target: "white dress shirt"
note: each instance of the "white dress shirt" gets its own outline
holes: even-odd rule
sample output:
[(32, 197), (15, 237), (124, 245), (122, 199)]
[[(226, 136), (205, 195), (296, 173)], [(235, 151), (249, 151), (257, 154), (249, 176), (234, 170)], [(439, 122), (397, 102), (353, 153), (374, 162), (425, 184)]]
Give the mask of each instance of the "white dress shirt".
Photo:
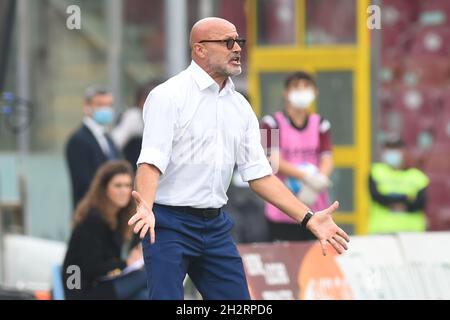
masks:
[(83, 118), (83, 122), (93, 134), (95, 138), (99, 144), (104, 154), (107, 156), (110, 154), (110, 148), (107, 140), (105, 135), (106, 133), (105, 128), (99, 124), (94, 121), (91, 117), (86, 116)]
[(219, 91), (219, 85), (202, 69), (193, 61), (188, 68), (152, 90), (146, 100), (143, 113), (144, 127), (142, 148), (137, 164), (146, 163), (156, 166), (162, 172), (156, 195), (155, 203), (177, 206), (190, 206), (198, 208), (219, 208), (226, 204), (228, 199), (226, 193), (232, 177), (234, 165), (237, 164), (239, 173), (244, 181), (254, 180), (272, 174), (272, 170), (261, 145), (258, 121), (250, 105), (244, 97), (235, 90), (232, 80), (228, 77), (225, 87)]

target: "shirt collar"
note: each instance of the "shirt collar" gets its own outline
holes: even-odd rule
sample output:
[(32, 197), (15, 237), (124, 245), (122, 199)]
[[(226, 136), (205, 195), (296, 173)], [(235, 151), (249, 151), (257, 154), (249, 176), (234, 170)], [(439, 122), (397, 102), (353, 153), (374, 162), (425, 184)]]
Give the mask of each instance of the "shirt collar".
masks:
[(235, 90), (235, 86), (233, 81), (232, 81), (231, 77), (228, 77), (224, 88), (223, 87), (222, 92), (234, 91)]
[[(195, 81), (199, 87), (201, 91), (215, 84), (218, 86), (218, 85), (210, 75), (204, 70), (194, 61), (192, 61), (190, 67), (189, 65), (189, 69)], [(223, 91), (234, 90), (235, 87), (233, 82), (230, 77), (228, 77), (225, 86), (222, 90)]]
[(83, 119), (83, 123), (89, 128), (94, 135), (104, 135), (106, 131), (105, 132), (105, 128), (94, 121), (91, 117), (85, 116)]

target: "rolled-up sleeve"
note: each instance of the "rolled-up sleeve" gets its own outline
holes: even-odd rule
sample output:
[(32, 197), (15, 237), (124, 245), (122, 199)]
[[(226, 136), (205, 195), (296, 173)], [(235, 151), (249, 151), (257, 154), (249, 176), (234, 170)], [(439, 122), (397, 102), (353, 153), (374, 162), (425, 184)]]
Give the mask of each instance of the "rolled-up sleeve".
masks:
[(140, 155), (137, 161), (137, 165), (144, 163), (155, 165), (160, 170), (163, 175), (169, 163), (172, 151), (172, 146), (177, 114), (176, 109), (169, 95), (163, 90), (157, 87), (148, 96), (144, 105), (143, 114), (144, 128), (142, 146)]
[(238, 151), (237, 158), (238, 171), (242, 178), (246, 182), (264, 177), (272, 174), (272, 169), (268, 161), (261, 144), (261, 137), (259, 129), (259, 124), (255, 114), (251, 111), (248, 127), (242, 140)]

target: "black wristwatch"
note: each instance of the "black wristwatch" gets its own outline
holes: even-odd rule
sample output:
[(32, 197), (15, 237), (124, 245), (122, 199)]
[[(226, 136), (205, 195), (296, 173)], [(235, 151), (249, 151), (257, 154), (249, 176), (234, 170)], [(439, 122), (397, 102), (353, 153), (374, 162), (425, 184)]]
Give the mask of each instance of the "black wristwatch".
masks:
[(306, 229), (307, 224), (310, 219), (314, 214), (311, 210), (308, 210), (308, 211), (301, 222), (301, 226)]

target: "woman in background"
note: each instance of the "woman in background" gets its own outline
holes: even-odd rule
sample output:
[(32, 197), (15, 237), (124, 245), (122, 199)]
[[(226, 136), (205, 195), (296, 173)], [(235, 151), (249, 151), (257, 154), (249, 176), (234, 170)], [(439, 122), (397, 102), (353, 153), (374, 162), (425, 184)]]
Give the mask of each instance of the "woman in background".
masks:
[[(110, 161), (101, 166), (98, 170), (88, 192), (77, 207), (74, 218), (74, 227), (64, 262), (63, 275), (65, 295), (66, 299), (146, 299), (146, 272), (138, 266), (142, 258), (142, 249), (140, 245), (135, 246), (130, 250), (127, 258), (123, 259), (121, 253), (125, 243), (130, 242), (132, 237), (132, 230), (128, 227), (127, 222), (134, 210), (134, 202), (131, 197), (133, 178), (133, 168), (125, 161)], [(75, 273), (68, 272), (70, 266), (78, 266), (80, 271), (79, 289), (76, 285)]]

